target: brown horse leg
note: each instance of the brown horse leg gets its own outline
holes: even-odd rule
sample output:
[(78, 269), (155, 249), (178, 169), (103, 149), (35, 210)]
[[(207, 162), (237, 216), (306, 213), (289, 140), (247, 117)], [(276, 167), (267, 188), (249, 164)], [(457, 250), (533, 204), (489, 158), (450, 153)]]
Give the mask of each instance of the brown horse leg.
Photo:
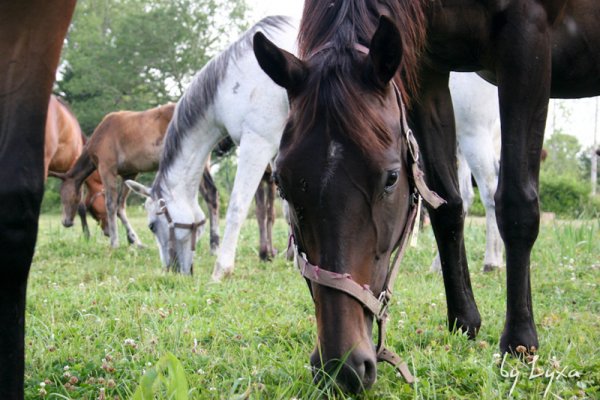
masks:
[[(133, 244), (139, 247), (143, 247), (142, 243), (128, 220), (126, 213), (126, 201), (130, 191), (129, 187), (123, 183), (121, 183), (118, 194), (117, 205), (117, 215), (126, 229), (127, 239), (129, 244)], [(132, 174), (123, 177), (123, 182), (126, 180), (135, 180), (137, 174)]]
[(205, 167), (199, 189), (201, 195), (205, 201), (209, 210), (210, 238), (210, 243), (211, 253), (215, 254), (219, 246), (220, 237), (219, 234), (219, 198), (218, 191), (210, 172), (208, 162)]
[(83, 233), (86, 240), (89, 240), (90, 236), (90, 233), (89, 228), (87, 222), (86, 214), (86, 210), (85, 203), (81, 202), (78, 207), (78, 213), (81, 221)]
[(0, 252), (2, 256), (0, 262), (0, 399), (17, 400), (24, 398), (24, 365), (25, 307), (27, 280), (38, 232), (38, 220), (44, 189), (44, 129), (52, 84), (62, 44), (76, 1), (24, 1), (17, 2), (0, 2), (0, 50), (3, 60), (0, 64), (0, 180)]
[(460, 329), (468, 334), (470, 338), (474, 338), (480, 328), (481, 320), (475, 301), (471, 286), (463, 235), (464, 219), (464, 212), (458, 184), (456, 152), (449, 149), (456, 149), (456, 139), (453, 110), (448, 85), (449, 73), (444, 74), (427, 70), (423, 74), (420, 102), (413, 109), (413, 120), (416, 126), (415, 132), (420, 145), (427, 182), (430, 187), (448, 202), (437, 209), (428, 209), (440, 256), (447, 301), (448, 323), (450, 330)]
[(103, 165), (99, 165), (98, 170), (105, 189), (105, 199), (107, 214), (107, 220), (111, 248), (117, 248), (119, 244), (118, 235), (118, 229), (116, 222), (118, 203), (118, 184), (116, 171), (108, 170)]
[(540, 161), (550, 90), (551, 64), (549, 30), (546, 14), (539, 3), (522, 1), (518, 5), (508, 9), (506, 28), (497, 33), (497, 48), (498, 60), (506, 60), (504, 64), (497, 65), (497, 75), (499, 86), (500, 112), (502, 123), (502, 139), (501, 158), (498, 188), (495, 197), (498, 226), (506, 247), (507, 275), (507, 308), (505, 325), (500, 344), (501, 350), (515, 352), (518, 346), (523, 346), (528, 350), (532, 347), (539, 347), (533, 316), (530, 277), (530, 255), (539, 231), (539, 209), (538, 194)]
[(264, 180), (261, 180), (255, 194), (255, 213), (258, 225), (260, 238), (259, 241), (259, 256), (261, 260), (266, 261), (270, 259), (268, 244), (267, 231), (267, 209), (265, 196), (265, 191), (263, 186)]

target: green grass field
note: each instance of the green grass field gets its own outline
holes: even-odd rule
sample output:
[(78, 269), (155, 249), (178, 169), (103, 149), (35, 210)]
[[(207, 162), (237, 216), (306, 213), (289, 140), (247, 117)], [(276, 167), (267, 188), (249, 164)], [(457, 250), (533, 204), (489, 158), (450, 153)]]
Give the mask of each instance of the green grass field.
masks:
[[(333, 390), (313, 387), (308, 359), (314, 345), (316, 331), (313, 306), (305, 282), (282, 254), (269, 264), (258, 261), (256, 222), (248, 220), (242, 232), (234, 277), (221, 284), (209, 283), (215, 257), (208, 254), (208, 236), (203, 234), (197, 253), (193, 279), (166, 273), (161, 269), (156, 246), (140, 210), (130, 210), (131, 218), (147, 248), (138, 249), (125, 246), (113, 251), (97, 227), (92, 227), (92, 240), (84, 241), (79, 228), (63, 229), (58, 215), (42, 215), (37, 251), (29, 279), (26, 348), (26, 397), (61, 399), (129, 399), (143, 376), (164, 355), (171, 351), (183, 364), (191, 399), (316, 399), (328, 396), (344, 398)], [(380, 364), (377, 384), (361, 398), (372, 399), (441, 399), (556, 398), (600, 398), (600, 221), (544, 224), (532, 256), (532, 282), (535, 314), (540, 343), (539, 357), (535, 363), (509, 358), (503, 363), (498, 353), (498, 341), (502, 329), (505, 309), (505, 271), (483, 275), (484, 227), (479, 223), (468, 223), (466, 236), (475, 294), (483, 320), (482, 330), (475, 341), (447, 332), (444, 291), (441, 276), (427, 272), (436, 249), (429, 228), (420, 235), (418, 247), (409, 249), (396, 285), (387, 343), (407, 360), (418, 381), (412, 387), (396, 377), (391, 367)], [(277, 220), (275, 235), (277, 249), (284, 250), (287, 244), (285, 221)], [(125, 240), (124, 231), (120, 231), (122, 244)]]

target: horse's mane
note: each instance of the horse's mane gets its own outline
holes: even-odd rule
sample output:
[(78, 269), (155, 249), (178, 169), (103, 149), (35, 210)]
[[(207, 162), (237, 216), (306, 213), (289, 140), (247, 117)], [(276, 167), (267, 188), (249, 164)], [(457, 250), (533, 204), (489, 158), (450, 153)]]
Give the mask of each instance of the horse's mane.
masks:
[(196, 75), (177, 104), (173, 118), (167, 129), (164, 149), (160, 163), (161, 167), (155, 183), (162, 179), (162, 175), (166, 173), (179, 153), (181, 148), (183, 139), (204, 116), (214, 101), (221, 83), (225, 77), (228, 66), (249, 51), (252, 51), (252, 40), (255, 33), (261, 31), (269, 36), (278, 30), (282, 30), (291, 25), (291, 18), (283, 16), (271, 16), (263, 19), (249, 29), (236, 41), (221, 53), (209, 61)]
[[(355, 67), (359, 55), (355, 48), (356, 43), (368, 47), (378, 25), (380, 14), (384, 13), (392, 18), (402, 28), (403, 52), (402, 64), (395, 79), (403, 97), (407, 100), (406, 91), (417, 89), (417, 71), (419, 54), (424, 44), (426, 24), (421, 0), (327, 0), (307, 0), (305, 4), (298, 39), (300, 57), (304, 59), (310, 58), (314, 68), (320, 72), (308, 76), (307, 90), (297, 101), (298, 112), (293, 114), (289, 122), (295, 126), (295, 131), (300, 135), (310, 129), (318, 119), (342, 132), (362, 150), (366, 153), (378, 154), (390, 145), (392, 137), (378, 113), (371, 107), (364, 107), (364, 80), (359, 69)], [(308, 119), (297, 118), (296, 115), (313, 116)], [(326, 110), (326, 115), (317, 115), (318, 110)]]
[(378, 25), (380, 15), (384, 14), (393, 19), (400, 30), (403, 43), (402, 54), (402, 61), (396, 81), (401, 91), (405, 103), (409, 105), (409, 97), (406, 93), (416, 93), (418, 89), (418, 80), (419, 58), (425, 45), (427, 24), (425, 12), (426, 0), (332, 0), (326, 1), (316, 0), (305, 1), (298, 39), (299, 53), (301, 58), (306, 58), (316, 49), (327, 43), (340, 43), (347, 46), (349, 40), (368, 47), (371, 39)]

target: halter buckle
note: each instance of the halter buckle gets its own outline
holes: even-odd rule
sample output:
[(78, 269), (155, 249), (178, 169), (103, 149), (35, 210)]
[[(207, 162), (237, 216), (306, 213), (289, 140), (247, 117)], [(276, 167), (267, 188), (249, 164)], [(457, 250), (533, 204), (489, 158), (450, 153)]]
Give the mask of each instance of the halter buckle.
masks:
[(382, 291), (378, 298), (379, 303), (381, 304), (381, 307), (379, 311), (375, 316), (376, 320), (381, 321), (388, 317), (387, 316), (387, 310), (389, 306), (389, 302), (392, 296), (391, 292), (386, 288), (384, 291)]
[(166, 211), (167, 210), (166, 206), (166, 202), (163, 198), (159, 198), (161, 199), (158, 199), (158, 203), (159, 211), (158, 210), (157, 214), (164, 214)]

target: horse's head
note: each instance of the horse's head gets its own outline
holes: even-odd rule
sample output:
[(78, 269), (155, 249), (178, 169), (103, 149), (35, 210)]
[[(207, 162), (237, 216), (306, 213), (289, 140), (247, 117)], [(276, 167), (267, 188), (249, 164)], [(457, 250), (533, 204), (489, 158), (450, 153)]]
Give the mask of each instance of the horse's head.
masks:
[(62, 208), (62, 224), (66, 227), (72, 227), (75, 216), (77, 213), (79, 205), (81, 201), (81, 187), (76, 183), (75, 179), (62, 173), (56, 173), (50, 172), (48, 175), (61, 179), (62, 183), (60, 189), (60, 193)]
[[(298, 251), (305, 254), (305, 260), (300, 260), (300, 269), (312, 263), (314, 274), (326, 274), (332, 279), (349, 279), (376, 297), (385, 290), (391, 253), (398, 243), (407, 221), (411, 197), (406, 162), (399, 93), (392, 82), (401, 61), (402, 45), (399, 31), (390, 20), (383, 18), (367, 49), (357, 43), (344, 43), (340, 45), (330, 42), (317, 49), (304, 61), (276, 47), (261, 34), (254, 37), (254, 50), (260, 65), (275, 82), (287, 89), (290, 102), (290, 115), (282, 139), (273, 177), (290, 207), (290, 219)], [(358, 392), (375, 383), (377, 356), (372, 336), (373, 314), (354, 296), (307, 278), (316, 308), (318, 339), (311, 361), (316, 379), (323, 378), (323, 373), (335, 376), (336, 381), (345, 391)]]
[(193, 259), (197, 241), (202, 232), (205, 221), (205, 215), (196, 202), (189, 202), (171, 195), (163, 195), (152, 189), (132, 180), (126, 180), (126, 184), (130, 189), (146, 198), (145, 207), (148, 217), (148, 226), (156, 238), (162, 263), (168, 269), (188, 275), (193, 273)]

